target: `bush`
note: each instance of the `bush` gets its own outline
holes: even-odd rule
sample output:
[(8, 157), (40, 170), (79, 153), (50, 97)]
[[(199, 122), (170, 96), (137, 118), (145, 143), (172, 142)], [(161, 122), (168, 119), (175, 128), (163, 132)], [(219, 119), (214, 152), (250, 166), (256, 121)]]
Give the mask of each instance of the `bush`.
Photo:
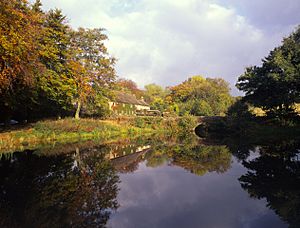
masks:
[(197, 125), (197, 122), (196, 117), (187, 114), (180, 118), (179, 119), (178, 125), (181, 131), (185, 132), (186, 131), (190, 131), (194, 129)]
[(202, 100), (198, 101), (196, 101), (194, 102), (192, 107), (191, 112), (192, 115), (201, 116), (212, 116), (214, 113), (211, 107), (206, 101)]

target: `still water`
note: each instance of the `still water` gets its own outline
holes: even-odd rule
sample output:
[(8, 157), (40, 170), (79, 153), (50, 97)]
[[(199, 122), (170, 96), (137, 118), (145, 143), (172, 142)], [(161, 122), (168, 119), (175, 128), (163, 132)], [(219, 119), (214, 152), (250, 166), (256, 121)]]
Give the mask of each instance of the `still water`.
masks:
[(202, 141), (194, 136), (179, 139), (155, 137), (147, 139), (124, 140), (113, 143), (100, 144), (94, 141), (65, 145), (59, 145), (28, 151), (2, 155), (0, 163), (0, 227), (146, 227), (253, 227), (257, 228), (262, 227), (300, 227), (300, 164), (299, 141), (294, 139), (286, 141), (277, 140), (255, 144), (248, 141), (234, 140), (217, 144)]

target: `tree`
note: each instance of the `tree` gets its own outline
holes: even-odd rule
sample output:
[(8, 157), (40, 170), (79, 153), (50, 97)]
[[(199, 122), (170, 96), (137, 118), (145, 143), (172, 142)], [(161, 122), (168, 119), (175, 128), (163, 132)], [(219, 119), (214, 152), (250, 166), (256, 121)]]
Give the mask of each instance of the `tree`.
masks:
[(75, 84), (74, 79), (70, 74), (70, 67), (67, 63), (71, 55), (69, 34), (71, 29), (69, 27), (66, 23), (66, 17), (62, 14), (61, 10), (55, 9), (56, 10), (51, 10), (44, 15), (43, 28), (43, 36), (40, 41), (41, 45), (40, 58), (41, 64), (42, 62), (47, 69), (42, 72), (38, 72), (38, 79), (39, 105), (45, 116), (49, 110), (49, 105), (53, 111), (58, 114), (63, 110), (67, 110), (71, 108), (72, 104), (72, 98), (75, 91)]
[(103, 111), (107, 105), (104, 97), (108, 95), (111, 87), (115, 79), (114, 58), (110, 57), (104, 44), (107, 38), (102, 29), (85, 29), (81, 28), (76, 31), (72, 30), (66, 22), (66, 18), (58, 8), (45, 13), (41, 8), (41, 0), (36, 0), (31, 6), (27, 0), (0, 0), (0, 117), (7, 122), (12, 118), (19, 120), (35, 119), (43, 117), (55, 116), (69, 113), (77, 103), (76, 117), (79, 118), (79, 113), (83, 102), (92, 104), (92, 111)]
[(209, 116), (213, 115), (213, 111), (210, 105), (204, 100), (199, 100), (201, 101), (196, 101), (194, 102), (190, 112), (191, 112), (191, 114), (198, 116)]
[(35, 72), (39, 70), (42, 66), (39, 62), (39, 47), (38, 40), (40, 36), (40, 32), (41, 28), (39, 22), (39, 14), (32, 10), (29, 6), (27, 0), (1, 0), (0, 3), (0, 114), (4, 119), (9, 120), (13, 114), (15, 112), (21, 109), (21, 113), (25, 111), (34, 103), (34, 97), (37, 95), (33, 89), (36, 80), (35, 76)]
[(141, 98), (143, 96), (143, 92), (140, 90), (135, 82), (129, 79), (121, 78), (119, 78), (116, 82), (116, 89), (119, 90), (126, 91), (124, 92), (129, 92), (133, 94), (138, 98)]
[(145, 98), (148, 102), (152, 102), (154, 99), (155, 98), (164, 98), (168, 92), (165, 90), (160, 86), (153, 83), (144, 86), (145, 88)]
[(151, 110), (152, 109), (156, 110), (165, 111), (166, 110), (168, 105), (166, 101), (166, 97), (168, 93), (168, 90), (165, 89), (160, 86), (153, 83), (144, 86), (145, 88), (144, 94), (146, 102), (150, 103)]
[(80, 28), (77, 31), (73, 31), (71, 35), (71, 48), (73, 51), (73, 56), (69, 63), (73, 77), (75, 81), (75, 99), (77, 106), (75, 118), (79, 118), (79, 114), (81, 109), (82, 103), (88, 101), (89, 97), (94, 97), (100, 90), (102, 94), (108, 93), (107, 90), (112, 87), (116, 76), (114, 66), (116, 59), (109, 56), (107, 49), (104, 44), (104, 41), (107, 40), (107, 36), (103, 33), (103, 29), (88, 29)]
[(299, 102), (300, 98), (300, 26), (298, 29), (287, 38), (284, 39), (281, 46), (277, 47), (273, 50), (270, 53), (262, 62), (262, 66), (254, 66), (246, 68), (244, 74), (240, 76), (236, 85), (237, 88), (245, 92), (245, 96), (243, 100), (248, 102), (267, 111), (268, 115), (273, 114), (277, 117), (286, 117), (293, 113), (294, 111), (292, 107), (294, 103)]
[(180, 84), (170, 88), (170, 93), (167, 97), (167, 100), (171, 103), (177, 103), (179, 107), (179, 114), (189, 113), (193, 115), (220, 115), (225, 113), (227, 109), (232, 103), (232, 98), (229, 92), (230, 92), (229, 84), (225, 80), (218, 78), (215, 79), (205, 78), (201, 76), (193, 76)]

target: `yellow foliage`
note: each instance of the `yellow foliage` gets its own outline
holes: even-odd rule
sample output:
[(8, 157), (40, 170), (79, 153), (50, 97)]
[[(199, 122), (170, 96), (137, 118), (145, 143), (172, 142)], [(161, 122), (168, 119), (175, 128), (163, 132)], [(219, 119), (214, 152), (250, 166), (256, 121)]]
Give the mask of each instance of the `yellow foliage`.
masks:
[(249, 107), (249, 109), (250, 113), (251, 113), (256, 116), (265, 116), (266, 114), (267, 113), (260, 108), (258, 107)]

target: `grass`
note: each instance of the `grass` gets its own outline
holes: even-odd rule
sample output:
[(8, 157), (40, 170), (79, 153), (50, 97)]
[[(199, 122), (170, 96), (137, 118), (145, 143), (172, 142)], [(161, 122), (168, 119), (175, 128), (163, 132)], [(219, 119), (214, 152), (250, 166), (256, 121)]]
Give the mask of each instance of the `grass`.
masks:
[(26, 149), (32, 149), (55, 142), (62, 143), (71, 143), (95, 139), (104, 141), (116, 138), (134, 137), (158, 133), (171, 134), (177, 133), (181, 131), (185, 133), (188, 128), (193, 130), (195, 122), (191, 121), (191, 117), (176, 119), (178, 118), (169, 118), (165, 119), (160, 117), (126, 117), (122, 118), (104, 120), (94, 119), (80, 119), (78, 120), (69, 118), (58, 120), (48, 120), (40, 121), (24, 128), (20, 129), (16, 129), (0, 133), (0, 153), (5, 152), (22, 151)]

